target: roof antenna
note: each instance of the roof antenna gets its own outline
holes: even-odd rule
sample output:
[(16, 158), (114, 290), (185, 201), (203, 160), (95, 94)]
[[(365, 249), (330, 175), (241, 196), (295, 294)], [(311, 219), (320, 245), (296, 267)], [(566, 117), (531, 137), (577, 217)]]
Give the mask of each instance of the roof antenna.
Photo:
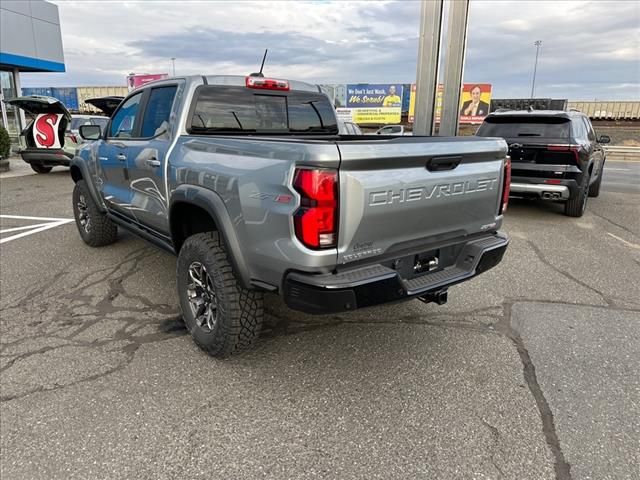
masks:
[(253, 77), (264, 77), (263, 73), (262, 73), (266, 58), (268, 50), (269, 49), (265, 49), (264, 55), (262, 61), (261, 68), (260, 66), (260, 71), (256, 73), (251, 73), (250, 76)]

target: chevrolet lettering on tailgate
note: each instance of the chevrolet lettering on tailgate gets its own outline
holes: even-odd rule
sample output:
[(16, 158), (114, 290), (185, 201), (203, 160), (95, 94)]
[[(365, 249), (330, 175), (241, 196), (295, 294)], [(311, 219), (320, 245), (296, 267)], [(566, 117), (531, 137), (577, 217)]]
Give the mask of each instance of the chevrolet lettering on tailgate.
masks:
[(375, 206), (431, 199), (445, 197), (477, 193), (478, 192), (494, 190), (498, 185), (498, 178), (492, 178), (473, 181), (468, 181), (449, 183), (436, 184), (432, 186), (419, 186), (403, 189), (371, 192), (369, 196), (369, 206)]

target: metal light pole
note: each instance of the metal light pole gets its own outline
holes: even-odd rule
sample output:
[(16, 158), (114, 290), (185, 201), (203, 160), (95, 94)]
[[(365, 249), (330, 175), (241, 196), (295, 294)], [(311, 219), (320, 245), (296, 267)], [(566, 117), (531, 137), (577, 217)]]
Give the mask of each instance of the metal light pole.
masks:
[(175, 77), (175, 63), (176, 57), (171, 57), (172, 64), (172, 68), (173, 74), (172, 76)]
[(445, 56), (444, 74), (442, 104), (439, 132), (439, 136), (454, 136), (458, 135), (460, 99), (465, 58), (469, 7), (469, 0), (454, 0), (449, 2), (449, 10)]
[(536, 47), (536, 53), (534, 67), (532, 83), (531, 95), (531, 99), (534, 99), (535, 84), (537, 68), (538, 59), (539, 55), (539, 51), (542, 44), (542, 40), (538, 40), (533, 43)]
[(435, 112), (435, 105), (440, 54), (440, 41), (443, 17), (443, 0), (421, 0), (421, 15), (420, 32), (418, 48), (415, 106), (415, 115), (413, 129), (414, 135), (432, 135)]

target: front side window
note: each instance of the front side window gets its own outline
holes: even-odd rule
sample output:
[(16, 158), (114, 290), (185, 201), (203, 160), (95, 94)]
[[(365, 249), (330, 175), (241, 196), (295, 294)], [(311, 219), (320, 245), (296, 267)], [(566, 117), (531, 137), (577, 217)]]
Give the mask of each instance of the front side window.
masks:
[(146, 138), (158, 135), (164, 130), (168, 130), (171, 111), (177, 88), (177, 85), (162, 87), (152, 88), (143, 119), (141, 136)]
[(106, 125), (107, 127), (108, 121), (108, 117), (103, 117), (105, 118), (93, 118), (92, 120), (92, 124), (100, 126), (101, 130), (101, 132), (104, 132)]
[(134, 126), (136, 117), (142, 97), (142, 91), (126, 100), (124, 104), (118, 109), (113, 118), (111, 123), (110, 134), (109, 136), (115, 138), (131, 138), (134, 134)]

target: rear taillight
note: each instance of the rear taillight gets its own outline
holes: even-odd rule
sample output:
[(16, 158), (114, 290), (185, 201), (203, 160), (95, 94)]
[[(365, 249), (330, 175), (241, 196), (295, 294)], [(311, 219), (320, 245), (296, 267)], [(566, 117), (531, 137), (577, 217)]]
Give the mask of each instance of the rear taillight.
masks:
[(269, 78), (248, 76), (245, 78), (246, 86), (247, 88), (272, 90), (287, 91), (290, 89), (288, 81)]
[(296, 169), (293, 185), (301, 197), (300, 207), (294, 215), (294, 224), (296, 237), (306, 246), (313, 249), (330, 248), (337, 245), (338, 199), (338, 175), (336, 170), (304, 169)]
[(547, 150), (552, 151), (569, 151), (573, 153), (576, 164), (580, 163), (579, 162), (579, 155), (580, 145), (566, 144), (547, 144)]
[(511, 178), (511, 158), (507, 154), (504, 164), (503, 181), (502, 200), (501, 205), (499, 210), (499, 214), (504, 214), (507, 209), (509, 198)]

